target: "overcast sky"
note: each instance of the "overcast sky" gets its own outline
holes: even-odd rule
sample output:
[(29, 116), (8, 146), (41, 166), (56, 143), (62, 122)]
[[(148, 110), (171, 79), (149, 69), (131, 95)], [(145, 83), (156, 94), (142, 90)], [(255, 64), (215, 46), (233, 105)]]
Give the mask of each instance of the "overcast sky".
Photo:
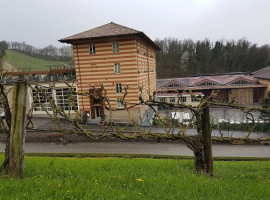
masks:
[(202, 40), (207, 38), (213, 41), (220, 39), (232, 39), (236, 40), (244, 37), (253, 43), (261, 44), (270, 44), (270, 0), (1, 0), (0, 23), (0, 40), (25, 42), (37, 47), (44, 47), (50, 44), (57, 46), (63, 46), (57, 40), (110, 22), (112, 21), (119, 24), (142, 31), (152, 39), (168, 37), (174, 37), (180, 39), (185, 39)]

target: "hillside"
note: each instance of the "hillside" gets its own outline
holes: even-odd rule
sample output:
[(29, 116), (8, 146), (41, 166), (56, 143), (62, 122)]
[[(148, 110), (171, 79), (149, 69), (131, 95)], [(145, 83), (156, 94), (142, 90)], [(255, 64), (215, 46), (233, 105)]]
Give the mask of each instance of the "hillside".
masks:
[(18, 70), (7, 62), (5, 61), (1, 64), (3, 64), (2, 68), (3, 72), (14, 72)]
[(62, 62), (50, 60), (52, 59), (46, 59), (45, 55), (43, 58), (37, 58), (33, 56), (20, 52), (12, 50), (6, 50), (6, 55), (4, 56), (4, 60), (8, 62), (8, 63), (16, 68), (21, 71), (29, 71), (27, 70), (34, 71), (45, 71), (50, 69), (50, 67), (54, 67), (58, 66), (59, 67), (68, 66), (70, 67), (71, 66), (67, 64)]

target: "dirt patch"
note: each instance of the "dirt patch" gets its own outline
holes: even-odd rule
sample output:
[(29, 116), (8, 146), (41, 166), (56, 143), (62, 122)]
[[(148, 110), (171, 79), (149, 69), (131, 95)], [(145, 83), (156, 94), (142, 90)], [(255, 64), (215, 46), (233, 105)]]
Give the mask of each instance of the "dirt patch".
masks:
[(3, 61), (3, 72), (14, 72), (19, 71), (17, 69), (6, 61)]

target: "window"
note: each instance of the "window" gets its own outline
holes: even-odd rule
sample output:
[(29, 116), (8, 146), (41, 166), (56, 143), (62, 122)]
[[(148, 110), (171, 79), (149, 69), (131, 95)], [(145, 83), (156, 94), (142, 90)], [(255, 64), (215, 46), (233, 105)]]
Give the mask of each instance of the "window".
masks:
[(230, 84), (235, 85), (244, 85), (253, 84), (245, 80), (239, 80), (237, 81), (236, 81)]
[(191, 96), (191, 102), (198, 102), (195, 97), (196, 96)]
[(181, 102), (184, 103), (187, 101), (186, 98), (187, 97), (181, 97)]
[(122, 93), (122, 88), (121, 83), (116, 83), (116, 93)]
[(116, 74), (120, 74), (121, 73), (120, 68), (120, 63), (115, 63), (114, 66), (114, 71)]
[(166, 102), (166, 98), (164, 97), (160, 97), (160, 102)]
[(175, 103), (175, 97), (170, 97), (170, 103)]
[(113, 53), (118, 53), (119, 51), (119, 46), (118, 42), (113, 42)]
[(77, 110), (77, 95), (75, 94), (71, 94), (70, 89), (68, 88), (57, 88), (56, 91), (56, 100), (58, 108), (63, 109), (65, 111), (71, 110), (75, 110), (75, 106), (74, 108), (75, 105)]
[(95, 54), (95, 43), (94, 45), (93, 43), (89, 45), (89, 53), (91, 54)]
[(123, 105), (120, 99), (117, 99), (116, 103), (117, 101), (117, 108), (123, 108)]
[[(43, 92), (38, 92), (38, 93), (34, 90), (32, 91), (33, 95), (34, 109), (34, 111), (51, 111), (52, 109), (52, 107), (50, 105), (49, 99), (52, 99), (52, 89), (44, 89), (43, 87)], [(43, 96), (45, 95), (46, 97)], [(49, 98), (46, 98), (47, 97)]]
[(217, 84), (207, 81), (206, 81), (204, 82), (203, 82), (197, 85), (200, 86), (205, 87), (209, 86), (213, 86)]
[(176, 83), (172, 83), (164, 87), (167, 88), (178, 88), (182, 87), (180, 84)]

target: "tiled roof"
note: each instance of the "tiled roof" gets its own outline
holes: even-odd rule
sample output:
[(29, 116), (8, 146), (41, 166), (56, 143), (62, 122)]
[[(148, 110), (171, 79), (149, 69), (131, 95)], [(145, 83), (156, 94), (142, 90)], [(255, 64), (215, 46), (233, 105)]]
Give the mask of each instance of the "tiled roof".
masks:
[(164, 86), (170, 82), (174, 81), (185, 84), (187, 88), (190, 87), (196, 87), (197, 84), (202, 83), (205, 81), (210, 82), (208, 81), (215, 83), (216, 85), (220, 85), (224, 86), (230, 84), (235, 81), (240, 80), (245, 80), (250, 82), (256, 84), (257, 82), (256, 78), (252, 75), (238, 74), (233, 74), (235, 75), (229, 74), (226, 74), (222, 75), (215, 75), (191, 77), (180, 78), (164, 79), (157, 79), (157, 89), (159, 89), (163, 86)]
[(263, 79), (267, 79), (270, 80), (270, 66), (269, 66), (267, 67), (266, 67), (257, 71), (256, 71), (251, 74), (254, 74), (254, 77)]
[(172, 96), (170, 97), (175, 97), (179, 95), (180, 96), (190, 96), (191, 94), (193, 95), (200, 96), (198, 95), (203, 96), (205, 95), (201, 92), (194, 92), (190, 93), (186, 92), (181, 92), (183, 93), (157, 93), (157, 97), (168, 97)]
[(122, 36), (138, 35), (142, 37), (145, 40), (152, 44), (153, 46), (156, 50), (160, 50), (160, 48), (147, 36), (142, 32), (131, 28), (129, 28), (112, 22), (89, 30), (70, 36), (59, 40), (60, 42), (67, 43), (71, 43), (71, 45), (74, 41), (81, 40), (85, 40), (101, 38), (113, 37)]

